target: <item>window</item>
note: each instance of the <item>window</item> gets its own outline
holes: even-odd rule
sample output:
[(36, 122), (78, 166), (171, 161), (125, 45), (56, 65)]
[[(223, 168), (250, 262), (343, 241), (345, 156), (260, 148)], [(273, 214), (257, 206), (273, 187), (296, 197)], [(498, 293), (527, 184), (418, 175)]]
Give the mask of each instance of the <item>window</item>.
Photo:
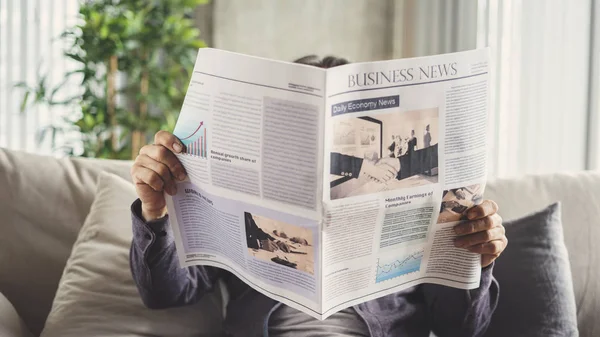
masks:
[(31, 86), (37, 82), (38, 74), (48, 74), (48, 81), (51, 86), (59, 83), (70, 68), (68, 60), (62, 56), (63, 46), (58, 38), (65, 28), (75, 24), (78, 7), (78, 0), (0, 0), (0, 146), (20, 150), (42, 153), (50, 153), (49, 143), (37, 145), (36, 136), (42, 128), (58, 120), (63, 113), (59, 108), (36, 107), (21, 113), (20, 108), (23, 97), (23, 90), (14, 87), (18, 82), (26, 82)]

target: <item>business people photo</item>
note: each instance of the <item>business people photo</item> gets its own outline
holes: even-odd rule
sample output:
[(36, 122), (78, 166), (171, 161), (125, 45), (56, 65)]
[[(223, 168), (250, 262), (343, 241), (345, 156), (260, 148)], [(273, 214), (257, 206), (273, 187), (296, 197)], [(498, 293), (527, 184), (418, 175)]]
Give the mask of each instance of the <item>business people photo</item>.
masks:
[[(334, 121), (334, 139), (349, 135), (357, 136), (367, 134), (373, 139), (391, 139), (390, 143), (386, 143), (384, 148), (383, 141), (366, 143), (359, 139), (345, 139), (344, 143), (334, 141), (330, 158), (330, 199), (333, 200), (367, 194), (437, 183), (438, 179), (438, 108), (405, 111), (398, 110), (353, 118), (341, 118)], [(428, 141), (420, 144), (416, 133), (428, 134)]]

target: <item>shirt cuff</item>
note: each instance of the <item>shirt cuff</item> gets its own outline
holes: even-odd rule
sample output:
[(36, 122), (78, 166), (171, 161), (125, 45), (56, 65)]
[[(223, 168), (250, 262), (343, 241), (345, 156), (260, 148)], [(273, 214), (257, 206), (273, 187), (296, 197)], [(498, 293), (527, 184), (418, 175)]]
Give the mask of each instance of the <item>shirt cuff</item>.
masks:
[(141, 215), (141, 202), (138, 198), (131, 206), (131, 212), (133, 236), (133, 244), (137, 245), (145, 254), (148, 250), (150, 251), (149, 255), (154, 252), (159, 253), (174, 242), (172, 231), (170, 227), (169, 219), (168, 215), (158, 219), (146, 222)]
[(492, 283), (493, 275), (493, 270), (495, 263), (495, 261), (489, 265), (483, 268), (482, 267), (481, 276), (481, 283), (480, 287), (482, 286), (487, 288)]
[(498, 283), (493, 276), (493, 269), (496, 262), (492, 262), (491, 264), (486, 267), (482, 268), (481, 274), (480, 285), (479, 287), (468, 291), (472, 301), (476, 301), (484, 297), (490, 295), (490, 302), (497, 302), (499, 291), (499, 287)]

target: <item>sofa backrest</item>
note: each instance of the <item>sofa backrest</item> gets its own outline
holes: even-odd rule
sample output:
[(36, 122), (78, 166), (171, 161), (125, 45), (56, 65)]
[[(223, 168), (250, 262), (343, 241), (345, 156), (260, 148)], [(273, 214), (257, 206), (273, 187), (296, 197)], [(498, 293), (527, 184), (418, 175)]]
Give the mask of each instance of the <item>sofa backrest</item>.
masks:
[[(73, 158), (60, 159), (0, 149), (0, 290), (13, 304), (32, 332), (37, 335), (42, 329), (64, 268), (74, 242), (94, 200), (96, 180), (99, 172), (106, 170), (128, 179), (131, 162)], [(508, 221), (543, 208), (556, 201), (561, 201), (565, 241), (569, 251), (575, 294), (577, 303), (579, 328), (582, 336), (600, 336), (600, 320), (596, 320), (600, 307), (600, 247), (595, 241), (600, 238), (600, 172), (583, 172), (571, 174), (556, 174), (496, 180), (489, 183), (486, 189), (486, 198), (496, 200), (500, 206), (500, 214)]]
[(131, 162), (123, 162), (86, 159), (61, 159), (0, 149), (0, 290), (12, 303), (32, 332), (37, 336), (42, 328), (52, 305), (52, 301), (66, 262), (70, 254), (72, 246), (94, 200), (96, 181), (99, 172), (106, 170), (128, 179)]
[(499, 214), (506, 220), (511, 220), (544, 208), (553, 202), (560, 201), (562, 210), (562, 219), (565, 242), (568, 249), (577, 308), (578, 324), (581, 336), (600, 336), (600, 258), (600, 245), (598, 241), (600, 237), (600, 172), (581, 172), (569, 174), (555, 174), (520, 177), (515, 179), (501, 179), (489, 183), (486, 189), (485, 197), (496, 201), (500, 208)]

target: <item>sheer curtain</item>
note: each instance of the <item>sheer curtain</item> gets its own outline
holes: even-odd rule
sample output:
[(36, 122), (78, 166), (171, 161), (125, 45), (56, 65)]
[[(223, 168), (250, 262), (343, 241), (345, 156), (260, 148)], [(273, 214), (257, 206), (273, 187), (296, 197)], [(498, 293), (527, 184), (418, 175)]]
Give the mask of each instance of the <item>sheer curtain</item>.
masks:
[(490, 175), (500, 177), (537, 173), (585, 169), (589, 154), (588, 147), (588, 127), (590, 92), (589, 74), (595, 58), (591, 56), (592, 0), (480, 0), (478, 10), (479, 16), (477, 42), (478, 46), (490, 46), (492, 53), (492, 87), (490, 135)]
[(13, 87), (20, 82), (26, 82), (31, 86), (37, 82), (38, 74), (48, 74), (48, 85), (53, 87), (63, 79), (65, 73), (72, 69), (70, 63), (62, 54), (63, 46), (58, 38), (65, 28), (76, 24), (78, 7), (78, 0), (0, 0), (0, 147), (43, 153), (51, 153), (49, 144), (37, 144), (36, 135), (41, 128), (59, 120), (62, 114), (60, 108), (49, 108), (41, 106), (20, 113), (20, 107), (23, 97), (23, 90)]
[(591, 45), (590, 58), (589, 96), (589, 113), (588, 136), (588, 149), (587, 168), (596, 170), (600, 169), (600, 0), (592, 0), (592, 4), (591, 13), (592, 17), (591, 24), (591, 37), (590, 41)]
[(592, 25), (594, 17), (599, 18), (597, 0), (451, 0), (447, 1), (427, 0), (399, 0), (395, 3), (394, 42), (394, 57), (409, 57), (459, 51), (479, 47), (490, 46), (492, 59), (492, 90), (489, 134), (490, 138), (489, 177), (506, 177), (532, 173), (542, 173), (600, 167), (600, 109), (598, 102), (600, 76), (597, 71), (600, 58), (598, 41), (594, 50), (592, 31), (596, 31), (596, 42), (600, 39), (599, 19), (595, 20), (596, 29)]

